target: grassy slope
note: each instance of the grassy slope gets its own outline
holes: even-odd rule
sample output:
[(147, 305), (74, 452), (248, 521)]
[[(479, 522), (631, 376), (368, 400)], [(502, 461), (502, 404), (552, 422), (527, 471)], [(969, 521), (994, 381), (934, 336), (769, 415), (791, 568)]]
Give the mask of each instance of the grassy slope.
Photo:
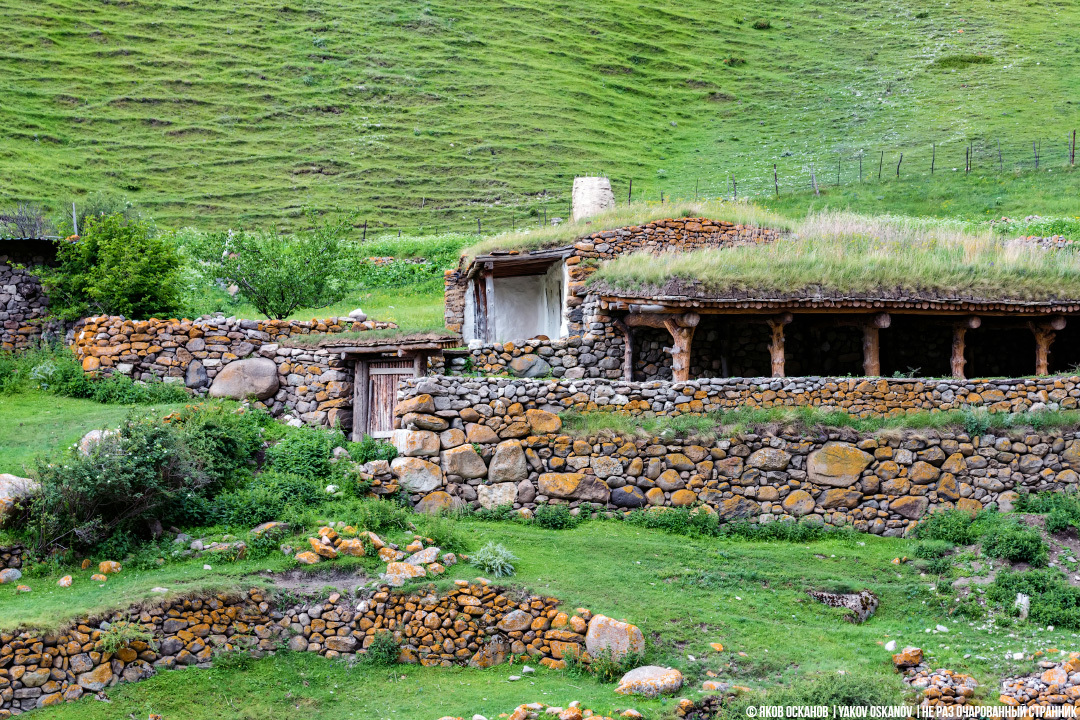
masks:
[[(124, 193), (166, 225), (289, 224), (302, 206), (359, 211), (364, 218), (414, 230), (420, 226), (502, 228), (543, 207), (549, 216), (565, 215), (571, 176), (601, 170), (615, 178), (616, 194), (625, 198), (627, 179), (633, 178), (636, 197), (727, 193), (734, 173), (742, 193), (769, 194), (776, 161), (786, 192), (805, 186), (812, 163), (823, 185), (832, 181), (839, 152), (847, 181), (856, 178), (855, 152), (887, 150), (885, 175), (903, 149), (905, 174), (928, 167), (931, 142), (937, 142), (939, 167), (962, 167), (965, 143), (975, 141), (976, 171), (988, 170), (1003, 139), (1006, 169), (1031, 162), (1030, 141), (1042, 137), (1043, 167), (1061, 168), (1067, 131), (1075, 127), (1080, 13), (1064, 2), (999, 3), (964, 0), (930, 6), (915, 0), (786, 0), (768, 5), (739, 0), (721, 6), (702, 0), (674, 4), (625, 0), (459, 3), (325, 0), (198, 3), (182, 0), (101, 3), (94, 0), (0, 0), (8, 40), (0, 57), (0, 195), (57, 204), (63, 195), (105, 189)], [(1074, 175), (1047, 192), (1011, 182), (1006, 193), (1024, 189), (1016, 206), (1046, 213), (1078, 189)], [(934, 68), (934, 59), (961, 53), (987, 53), (994, 62), (955, 70)], [(952, 212), (984, 216), (986, 207), (946, 197), (936, 204)], [(927, 186), (897, 200), (923, 209)], [(770, 30), (752, 30), (750, 21), (765, 15), (773, 23)], [(939, 181), (947, 197), (958, 192), (952, 178)]]
[[(130, 411), (130, 407), (119, 405), (105, 405), (89, 400), (66, 398), (42, 392), (33, 391), (8, 395), (0, 395), (0, 473), (26, 474), (36, 458), (72, 444), (90, 430), (116, 426)], [(161, 406), (162, 415), (170, 412), (174, 406)]]
[[(1071, 647), (1068, 631), (1039, 632), (1028, 625), (1009, 629), (1009, 639), (948, 616), (928, 587), (934, 578), (920, 577), (913, 565), (892, 566), (893, 557), (912, 554), (911, 541), (867, 536), (807, 544), (723, 542), (695, 540), (615, 523), (588, 523), (574, 530), (557, 532), (510, 524), (463, 522), (460, 526), (476, 547), (489, 540), (501, 541), (520, 556), (514, 583), (539, 593), (560, 597), (568, 609), (581, 606), (640, 624), (653, 645), (651, 661), (680, 667), (696, 685), (708, 668), (737, 683), (760, 688), (798, 676), (844, 670), (868, 673), (891, 685), (898, 683), (885, 650), (877, 644), (891, 639), (922, 646), (935, 666), (973, 672), (982, 683), (992, 683), (1003, 673), (1030, 669), (1032, 663), (1003, 661), (1005, 651)], [(153, 712), (190, 717), (266, 717), (269, 709), (284, 717), (388, 717), (421, 718), (482, 713), (491, 717), (524, 700), (563, 703), (575, 698), (619, 705), (609, 686), (598, 686), (590, 681), (540, 675), (535, 684), (506, 685), (507, 667), (491, 671), (355, 670), (309, 658), (281, 657), (262, 661), (247, 672), (198, 671), (164, 674), (146, 683), (110, 691), (112, 706), (88, 703), (46, 712), (43, 716), (101, 718)], [(53, 578), (30, 578), (33, 595), (0, 594), (0, 615), (5, 626), (46, 616), (56, 623), (60, 615), (138, 599), (156, 584), (176, 589), (182, 580), (216, 585), (245, 582), (237, 577), (261, 567), (280, 568), (285, 561), (276, 558), (201, 571), (202, 559), (171, 565), (160, 571), (122, 573), (100, 589), (77, 572), (72, 590), (52, 589)], [(874, 619), (861, 627), (842, 622), (838, 611), (808, 602), (806, 588), (869, 587), (883, 602)], [(478, 570), (461, 564), (450, 569), (449, 578), (473, 578)], [(927, 636), (923, 630), (940, 622), (951, 628), (947, 637)], [(182, 711), (186, 697), (213, 698)], [(659, 704), (633, 703), (658, 717)], [(723, 642), (724, 653), (710, 651), (708, 642)], [(347, 577), (336, 584), (350, 587)]]

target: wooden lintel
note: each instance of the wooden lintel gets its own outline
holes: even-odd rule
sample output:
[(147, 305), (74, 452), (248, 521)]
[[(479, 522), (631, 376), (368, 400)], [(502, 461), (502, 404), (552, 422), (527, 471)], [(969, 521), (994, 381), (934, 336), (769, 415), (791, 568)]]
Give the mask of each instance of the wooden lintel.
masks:
[(965, 379), (965, 373), (964, 371), (966, 363), (965, 352), (965, 338), (967, 330), (969, 329), (967, 325), (958, 323), (953, 328), (951, 352), (951, 371), (952, 377), (959, 379)]
[(790, 313), (786, 319), (782, 316), (768, 320), (771, 333), (769, 348), (770, 352), (771, 368), (771, 373), (772, 377), (785, 377), (785, 351), (784, 326), (790, 322)]
[(871, 324), (863, 325), (863, 365), (864, 375), (870, 377), (877, 377), (881, 375), (880, 356), (880, 349), (879, 328)]
[(623, 320), (628, 327), (642, 327), (667, 328), (669, 323), (673, 322), (680, 327), (696, 327), (700, 321), (700, 316), (696, 313), (691, 312), (675, 314), (653, 313), (629, 313)]

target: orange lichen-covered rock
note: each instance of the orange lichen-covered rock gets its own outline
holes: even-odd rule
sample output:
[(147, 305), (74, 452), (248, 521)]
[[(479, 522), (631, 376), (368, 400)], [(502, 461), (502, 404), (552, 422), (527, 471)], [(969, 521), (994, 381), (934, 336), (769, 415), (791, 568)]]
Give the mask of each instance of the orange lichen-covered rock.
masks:
[(923, 654), (921, 649), (916, 647), (905, 647), (901, 652), (893, 655), (892, 658), (894, 665), (899, 668), (912, 667), (919, 665), (922, 661)]
[(604, 652), (610, 652), (614, 659), (619, 659), (629, 654), (640, 654), (644, 652), (645, 644), (643, 634), (637, 626), (602, 615), (594, 615), (588, 625), (585, 641), (586, 649), (590, 655), (596, 656)]
[(320, 556), (313, 552), (309, 551), (299, 552), (295, 557), (296, 561), (302, 564), (312, 565), (320, 562)]
[(683, 674), (676, 669), (656, 666), (642, 666), (627, 673), (622, 677), (615, 692), (624, 695), (638, 695), (646, 697), (655, 697), (676, 692), (683, 686)]
[(118, 573), (122, 571), (122, 566), (117, 561), (102, 561), (98, 567), (100, 574), (106, 575)]

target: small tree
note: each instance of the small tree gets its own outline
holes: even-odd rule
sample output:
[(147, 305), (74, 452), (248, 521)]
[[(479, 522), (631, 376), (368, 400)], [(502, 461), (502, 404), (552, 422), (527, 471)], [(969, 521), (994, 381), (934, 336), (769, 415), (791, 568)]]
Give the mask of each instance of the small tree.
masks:
[(38, 206), (20, 202), (12, 211), (0, 211), (0, 229), (6, 234), (10, 234), (22, 238), (41, 238), (51, 234), (54, 231), (43, 210)]
[(60, 267), (46, 271), (43, 277), (49, 293), (52, 312), (65, 319), (75, 319), (97, 313), (138, 318), (173, 315), (179, 311), (182, 286), (181, 277), (181, 259), (175, 248), (162, 238), (155, 235), (151, 227), (142, 220), (126, 218), (120, 213), (86, 219), (86, 229), (80, 228), (81, 236), (77, 242), (60, 242), (59, 251)]
[(300, 308), (322, 308), (341, 300), (346, 292), (346, 260), (342, 240), (348, 225), (326, 223), (312, 230), (290, 235), (283, 235), (267, 231), (221, 233), (209, 236), (193, 248), (196, 255), (205, 265), (206, 272), (211, 276), (237, 286), (241, 296), (268, 318), (284, 319)]

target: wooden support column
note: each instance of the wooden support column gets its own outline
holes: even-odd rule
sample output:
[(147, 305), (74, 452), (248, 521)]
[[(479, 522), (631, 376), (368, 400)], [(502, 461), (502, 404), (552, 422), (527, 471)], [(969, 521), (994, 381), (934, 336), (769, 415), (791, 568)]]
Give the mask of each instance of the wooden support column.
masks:
[(966, 332), (970, 329), (977, 329), (981, 324), (981, 319), (977, 316), (970, 316), (964, 322), (954, 324), (953, 329), (951, 355), (951, 376), (958, 379), (965, 379), (965, 366), (967, 361), (965, 356), (966, 344)]
[(863, 326), (863, 365), (864, 375), (870, 377), (876, 377), (881, 375), (880, 351), (880, 329), (888, 328), (891, 323), (891, 317), (886, 313), (879, 313)]
[(1049, 356), (1050, 348), (1056, 337), (1056, 331), (1064, 329), (1066, 322), (1064, 316), (1057, 316), (1044, 323), (1028, 323), (1034, 335), (1036, 343), (1035, 364), (1035, 374), (1040, 376), (1049, 374)]
[(648, 313), (632, 313), (626, 316), (624, 322), (629, 327), (650, 327), (667, 329), (673, 339), (673, 347), (667, 349), (672, 356), (673, 380), (683, 382), (689, 380), (691, 348), (694, 332), (701, 318), (697, 313), (689, 312), (680, 314)]
[(793, 317), (789, 312), (767, 320), (771, 333), (769, 348), (771, 364), (771, 377), (785, 377), (785, 350), (784, 327), (792, 321)]

